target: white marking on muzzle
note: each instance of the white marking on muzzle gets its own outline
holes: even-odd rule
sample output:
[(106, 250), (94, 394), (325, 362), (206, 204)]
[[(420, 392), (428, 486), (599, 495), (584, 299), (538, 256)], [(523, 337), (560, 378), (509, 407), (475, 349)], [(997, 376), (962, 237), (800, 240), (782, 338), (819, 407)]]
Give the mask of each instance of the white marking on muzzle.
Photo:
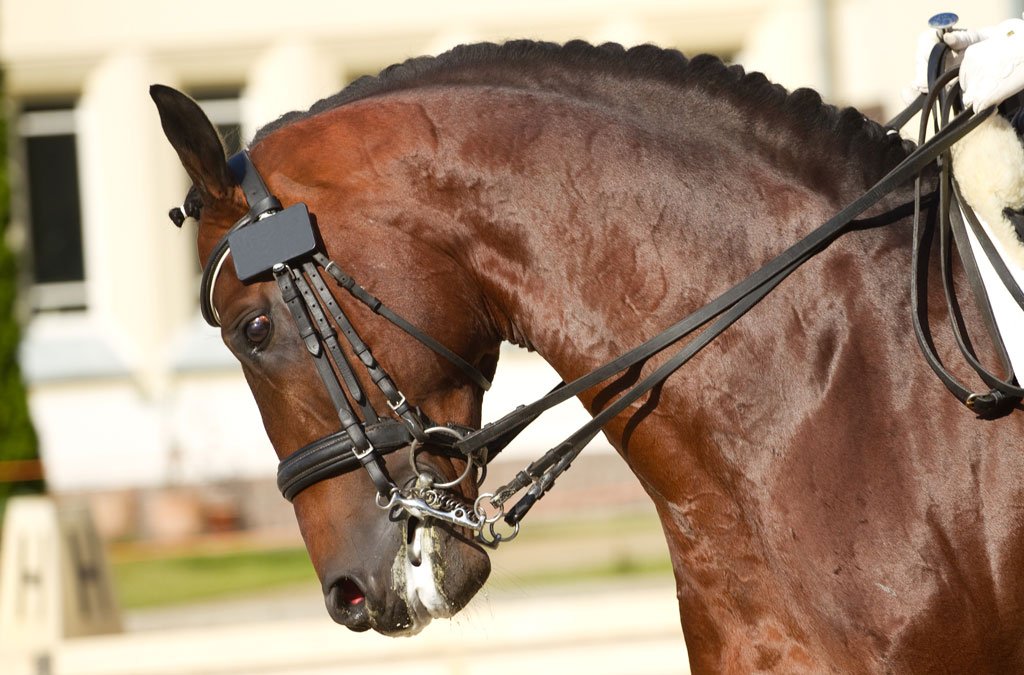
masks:
[(444, 570), (436, 559), (437, 545), (437, 532), (433, 526), (418, 519), (405, 525), (414, 529), (409, 537), (408, 533), (392, 567), (395, 591), (403, 596), (410, 611), (412, 624), (401, 635), (411, 636), (419, 632), (430, 623), (433, 618), (449, 618), (453, 614), (451, 606), (440, 591), (440, 583), (443, 578)]
[(439, 583), (443, 575), (443, 569), (436, 564), (435, 549), (437, 543), (435, 527), (421, 521), (416, 527), (407, 557), (406, 576), (407, 582), (406, 586), (408, 599), (412, 605), (414, 595), (419, 604), (432, 618), (448, 618), (452, 614), (450, 605), (440, 592)]

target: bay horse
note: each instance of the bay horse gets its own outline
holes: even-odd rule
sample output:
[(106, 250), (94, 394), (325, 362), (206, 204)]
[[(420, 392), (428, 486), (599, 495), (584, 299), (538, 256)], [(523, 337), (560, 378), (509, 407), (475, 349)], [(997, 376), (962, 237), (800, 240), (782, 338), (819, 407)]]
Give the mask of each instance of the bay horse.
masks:
[[(374, 295), (490, 377), (503, 340), (535, 350), (567, 381), (594, 369), (708, 302), (850, 202), (907, 155), (911, 146), (852, 109), (834, 109), (809, 90), (791, 92), (708, 55), (688, 59), (673, 50), (522, 42), (462, 46), (435, 58), (418, 58), (360, 80), (302, 113), (289, 113), (256, 133), (250, 159), (281, 204), (307, 204), (327, 253)], [(672, 560), (686, 645), (694, 672), (1007, 672), (1024, 669), (1023, 415), (982, 422), (945, 392), (918, 353), (911, 327), (909, 291), (911, 224), (903, 216), (888, 227), (852, 229), (793, 275), (679, 372), (610, 422), (603, 431), (651, 497), (661, 520)], [(359, 472), (319, 482), (294, 498), (295, 513), (332, 617), (352, 629), (406, 635), (463, 607), (488, 577), (488, 555), (456, 527), (422, 524), (421, 560), (409, 566), (413, 530), (374, 505), (374, 486)], [(247, 285), (225, 272), (211, 291), (226, 345), (238, 358), (279, 458), (337, 429), (338, 420), (275, 283), (263, 278)], [(165, 131), (194, 185), (189, 198), (199, 213), (198, 252), (203, 261), (248, 207), (214, 128), (193, 101), (170, 88), (152, 88)], [(336, 299), (404, 393), (432, 419), (479, 427), (483, 390), (447, 362), (348, 296)], [(579, 397), (593, 415), (622, 389), (669, 357), (659, 355)], [(460, 474), (461, 461), (427, 454), (419, 460), (445, 479)], [(912, 199), (909, 183), (892, 193), (867, 215), (883, 216)], [(385, 464), (399, 482), (413, 475), (406, 459), (392, 454)], [(939, 353), (949, 353), (953, 339), (941, 331), (934, 337)], [(630, 620), (627, 599), (607, 619)], [(945, 315), (936, 301), (928, 307), (936, 322)], [(379, 404), (384, 399), (358, 375)]]

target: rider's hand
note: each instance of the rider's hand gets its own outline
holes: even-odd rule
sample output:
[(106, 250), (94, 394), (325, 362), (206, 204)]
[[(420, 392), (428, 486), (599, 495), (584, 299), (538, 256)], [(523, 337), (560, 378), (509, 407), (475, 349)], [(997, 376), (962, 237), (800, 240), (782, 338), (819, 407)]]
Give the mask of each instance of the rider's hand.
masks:
[(1001, 23), (994, 27), (977, 31), (954, 31), (944, 35), (944, 42), (955, 49), (964, 51), (959, 77), (964, 103), (979, 111), (996, 104), (1024, 89), (1024, 21), (1016, 18)]
[(1011, 36), (1024, 33), (1024, 19), (1008, 19), (996, 25), (976, 30), (952, 30), (943, 35), (944, 42), (952, 49), (956, 51), (962, 51), (972, 45), (991, 38)]

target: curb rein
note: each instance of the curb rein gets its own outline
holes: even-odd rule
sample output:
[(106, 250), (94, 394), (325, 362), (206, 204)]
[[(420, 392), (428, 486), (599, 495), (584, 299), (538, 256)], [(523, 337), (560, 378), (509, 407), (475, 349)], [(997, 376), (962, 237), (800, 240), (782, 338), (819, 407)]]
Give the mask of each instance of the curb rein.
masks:
[[(203, 270), (200, 295), (201, 314), (212, 327), (221, 323), (212, 299), (214, 285), (229, 251), (239, 279), (244, 283), (273, 276), (337, 412), (342, 429), (308, 444), (279, 463), (277, 485), (288, 501), (316, 482), (364, 468), (377, 489), (376, 504), (397, 519), (403, 515), (434, 519), (471, 530), (479, 542), (492, 548), (517, 536), (522, 519), (607, 422), (668, 377), (761, 300), (786, 277), (848, 230), (889, 224), (894, 218), (853, 220), (904, 182), (916, 177), (912, 298), (915, 333), (930, 366), (955, 396), (980, 417), (996, 417), (1018, 403), (1024, 391), (1015, 385), (1012, 369), (1005, 382), (981, 369), (977, 371), (991, 391), (973, 394), (943, 368), (932, 348), (920, 288), (925, 279), (932, 227), (920, 228), (922, 170), (937, 159), (949, 185), (948, 149), (995, 111), (994, 106), (978, 113), (964, 109), (925, 142), (927, 114), (922, 114), (922, 134), (918, 147), (880, 181), (835, 216), (711, 302), (618, 358), (571, 382), (559, 384), (546, 395), (477, 430), (453, 424), (437, 425), (409, 402), (376, 360), (332, 295), (320, 270), (362, 303), (453, 364), (469, 380), (486, 392), (491, 383), (478, 369), (385, 306), (323, 253), (304, 202), (284, 208), (270, 192), (244, 149), (227, 160), (250, 209), (217, 243)], [(484, 482), (487, 464), (541, 413), (678, 342), (701, 327), (706, 327), (676, 353), (566, 439), (517, 474), (509, 483), (469, 504), (450, 489), (472, 476), (478, 487)], [(945, 124), (956, 97), (943, 91), (956, 74), (955, 68), (934, 79), (936, 84), (886, 126), (893, 133), (921, 109), (928, 111), (940, 100)], [(335, 324), (395, 414), (382, 416), (374, 409), (341, 348)], [(442, 483), (418, 467), (416, 457), (423, 450), (466, 461), (466, 469), (457, 479)], [(416, 478), (400, 489), (388, 475), (382, 456), (408, 447)], [(940, 230), (947, 303), (956, 308), (955, 296), (950, 300), (948, 218), (943, 218)], [(186, 203), (185, 210), (172, 209), (171, 217), (179, 226), (186, 216), (198, 219), (199, 205)], [(940, 197), (944, 215), (949, 213), (950, 192), (942, 187)], [(957, 216), (951, 229), (959, 243), (963, 237), (963, 224)], [(525, 489), (525, 494), (505, 512), (505, 502)], [(972, 230), (982, 232), (969, 209), (965, 208)], [(901, 217), (910, 214), (905, 204), (889, 214)], [(995, 332), (995, 343), (1005, 365), (1005, 352)], [(969, 363), (976, 364), (975, 354), (964, 351)], [(958, 344), (964, 343), (954, 318)], [(982, 309), (989, 305), (981, 290)], [(1024, 306), (1019, 288), (1014, 297)], [(942, 54), (932, 60), (941, 68)]]

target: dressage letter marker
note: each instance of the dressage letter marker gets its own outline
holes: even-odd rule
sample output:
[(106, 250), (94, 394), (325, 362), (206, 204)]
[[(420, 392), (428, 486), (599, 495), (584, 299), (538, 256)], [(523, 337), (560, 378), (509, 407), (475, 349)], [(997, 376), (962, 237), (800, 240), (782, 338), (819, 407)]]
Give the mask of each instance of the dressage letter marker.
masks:
[(36, 652), (45, 650), (64, 638), (116, 632), (121, 630), (120, 620), (101, 543), (96, 533), (88, 510), (83, 506), (59, 506), (47, 496), (25, 496), (11, 499), (7, 505), (0, 556), (0, 652)]

